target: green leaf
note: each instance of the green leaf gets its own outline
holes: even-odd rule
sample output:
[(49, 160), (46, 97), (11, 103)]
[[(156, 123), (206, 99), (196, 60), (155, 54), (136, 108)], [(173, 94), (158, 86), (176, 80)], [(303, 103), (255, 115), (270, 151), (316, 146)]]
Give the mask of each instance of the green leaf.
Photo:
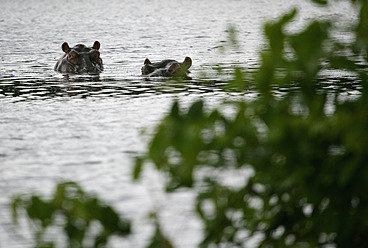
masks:
[(51, 222), (51, 218), (53, 214), (54, 210), (51, 204), (48, 203), (44, 201), (37, 196), (32, 196), (28, 205), (26, 208), (28, 216), (33, 220), (40, 220), (43, 228), (46, 228), (49, 224)]
[(22, 196), (18, 196), (14, 197), (14, 198), (11, 203), (12, 215), (12, 219), (14, 224), (18, 225), (18, 213), (17, 209), (23, 204), (23, 201)]
[(157, 223), (156, 225), (156, 229), (154, 235), (151, 239), (150, 243), (148, 244), (147, 248), (174, 248), (174, 247), (171, 243), (162, 233), (159, 225)]
[(136, 157), (135, 162), (135, 164), (133, 172), (133, 178), (134, 180), (138, 180), (138, 178), (139, 178), (142, 171), (143, 164), (144, 162), (144, 158), (140, 157)]
[(201, 119), (203, 116), (203, 101), (200, 100), (192, 104), (187, 114), (187, 117), (188, 121), (192, 121)]
[(313, 2), (320, 5), (324, 6), (328, 4), (328, 0), (312, 0), (312, 2)]

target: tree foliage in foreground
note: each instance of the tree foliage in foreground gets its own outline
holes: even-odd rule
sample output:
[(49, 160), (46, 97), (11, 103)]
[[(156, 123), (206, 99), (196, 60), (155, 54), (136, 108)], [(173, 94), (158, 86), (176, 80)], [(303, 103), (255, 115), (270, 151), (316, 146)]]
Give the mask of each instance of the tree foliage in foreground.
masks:
[(130, 233), (130, 221), (121, 218), (112, 207), (104, 204), (98, 199), (84, 192), (79, 185), (73, 182), (65, 182), (57, 185), (53, 198), (49, 200), (45, 200), (36, 195), (15, 197), (12, 203), (13, 217), (15, 224), (19, 217), (19, 210), (25, 210), (26, 215), (31, 222), (34, 232), (35, 248), (50, 248), (57, 247), (54, 239), (50, 238), (49, 231), (53, 228), (62, 228), (67, 240), (67, 247), (79, 248), (92, 247), (105, 247), (110, 237), (114, 235), (124, 236)]
[[(198, 191), (196, 209), (205, 226), (204, 236), (201, 246), (244, 247), (247, 241), (256, 236), (260, 239), (258, 247), (317, 247), (327, 245), (342, 247), (368, 247), (368, 135), (368, 91), (366, 66), (362, 67), (360, 60), (368, 62), (368, 1), (354, 1), (359, 8), (359, 19), (352, 32), (356, 39), (349, 44), (336, 42), (330, 37), (331, 32), (337, 32), (330, 21), (314, 21), (299, 33), (287, 33), (285, 28), (297, 14), (295, 9), (277, 21), (265, 25), (265, 32), (269, 47), (261, 53), (262, 65), (252, 78), (237, 70), (231, 85), (239, 90), (252, 90), (260, 94), (255, 101), (235, 101), (227, 104), (235, 109), (235, 115), (224, 114), (220, 109), (210, 110), (204, 107), (204, 101), (197, 101), (187, 109), (181, 107), (179, 102), (174, 103), (170, 112), (159, 125), (146, 154), (136, 159), (134, 177), (138, 179), (145, 163), (150, 162), (168, 177), (167, 188), (171, 192), (182, 187), (196, 187)], [(360, 96), (352, 99), (341, 99), (341, 92), (351, 85), (341, 80), (332, 89), (324, 86), (324, 82), (319, 79), (321, 72), (339, 70), (353, 75), (354, 83), (360, 90)], [(244, 169), (251, 171), (249, 176), (244, 176), (241, 184), (231, 185), (223, 178), (227, 171), (235, 171), (239, 176)], [(328, 1), (314, 1), (324, 5)]]

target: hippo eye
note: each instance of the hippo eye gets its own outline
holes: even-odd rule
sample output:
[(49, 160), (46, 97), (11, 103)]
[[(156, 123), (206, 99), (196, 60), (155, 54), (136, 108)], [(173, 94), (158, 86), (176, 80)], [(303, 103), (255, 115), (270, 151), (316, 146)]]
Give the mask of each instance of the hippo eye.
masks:
[(78, 55), (78, 53), (73, 50), (69, 52), (68, 57), (68, 61), (72, 63), (72, 64), (76, 64), (76, 59)]
[(93, 57), (97, 59), (98, 57), (99, 59), (100, 53), (96, 50), (95, 50), (92, 55)]
[(94, 51), (90, 53), (90, 56), (91, 60), (95, 62), (95, 63), (99, 63), (100, 61), (99, 62), (100, 58), (100, 54), (99, 51), (95, 50)]

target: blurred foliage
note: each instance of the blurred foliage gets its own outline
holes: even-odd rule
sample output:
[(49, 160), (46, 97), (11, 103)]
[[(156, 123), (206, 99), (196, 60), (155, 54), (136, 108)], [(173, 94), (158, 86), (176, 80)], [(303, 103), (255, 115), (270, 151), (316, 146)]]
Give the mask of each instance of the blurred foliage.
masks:
[(12, 202), (13, 220), (16, 224), (19, 217), (18, 213), (19, 209), (25, 210), (26, 215), (31, 222), (34, 232), (35, 248), (52, 248), (57, 246), (48, 236), (47, 233), (51, 228), (62, 228), (67, 238), (67, 247), (79, 248), (86, 247), (105, 247), (110, 236), (115, 235), (123, 236), (130, 233), (130, 222), (120, 217), (112, 207), (104, 204), (98, 199), (85, 193), (80, 186), (73, 182), (58, 183), (56, 190), (52, 199), (48, 200), (42, 200), (38, 195), (26, 196), (17, 196)]
[[(196, 211), (205, 225), (204, 237), (200, 247), (246, 247), (249, 241), (258, 239), (257, 247), (323, 247), (328, 244), (334, 247), (368, 247), (368, 167), (368, 128), (368, 93), (366, 64), (368, 56), (368, 1), (352, 0), (360, 14), (356, 25), (351, 31), (355, 37), (354, 41), (348, 44), (333, 40), (330, 34), (337, 31), (330, 21), (312, 21), (302, 32), (288, 33), (286, 29), (298, 13), (294, 9), (276, 21), (265, 24), (265, 34), (269, 44), (261, 54), (261, 67), (250, 76), (240, 69), (234, 69), (234, 79), (229, 82), (236, 90), (253, 90), (259, 94), (256, 100), (226, 102), (217, 109), (206, 108), (202, 100), (195, 102), (187, 108), (181, 107), (179, 102), (175, 102), (170, 111), (157, 128), (146, 154), (136, 159), (134, 178), (138, 179), (145, 164), (151, 162), (168, 177), (167, 190), (172, 191), (182, 187), (196, 187), (197, 193)], [(340, 91), (344, 86), (342, 82), (332, 89), (321, 87), (320, 72), (338, 70), (353, 74), (360, 89), (360, 95), (354, 99), (340, 98)], [(249, 176), (242, 176), (242, 183), (230, 184), (226, 172), (233, 171), (240, 177), (246, 168)], [(313, 0), (322, 6), (330, 4), (329, 1)], [(233, 109), (234, 115), (221, 110), (225, 107)], [(282, 94), (275, 94), (283, 89)]]
[(150, 214), (150, 218), (153, 220), (154, 220), (155, 227), (155, 231), (152, 237), (150, 242), (147, 246), (147, 248), (172, 248), (174, 247), (171, 243), (164, 235), (161, 230), (158, 217), (156, 212), (154, 212)]

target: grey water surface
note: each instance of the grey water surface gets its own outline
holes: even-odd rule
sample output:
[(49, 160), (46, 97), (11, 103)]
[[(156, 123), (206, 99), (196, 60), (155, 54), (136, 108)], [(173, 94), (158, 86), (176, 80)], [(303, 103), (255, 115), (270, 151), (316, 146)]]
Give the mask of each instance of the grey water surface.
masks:
[[(144, 247), (153, 233), (153, 227), (147, 216), (151, 210), (158, 210), (163, 228), (177, 247), (196, 247), (201, 238), (201, 226), (191, 206), (194, 194), (189, 190), (167, 195), (163, 193), (164, 177), (150, 168), (146, 168), (142, 181), (132, 182), (133, 157), (144, 151), (150, 135), (141, 135), (143, 129), (149, 134), (169, 109), (174, 98), (187, 105), (199, 98), (204, 99), (208, 106), (215, 107), (224, 99), (253, 97), (249, 95), (224, 92), (221, 87), (234, 65), (246, 68), (256, 68), (259, 63), (258, 53), (264, 46), (262, 26), (267, 20), (273, 20), (294, 7), (298, 7), (299, 13), (294, 23), (296, 28), (302, 28), (311, 18), (334, 19), (338, 23), (353, 22), (355, 18), (350, 5), (337, 0), (331, 8), (323, 9), (307, 1), (267, 0), (191, 0), (187, 1), (165, 0), (120, 0), (42, 1), (0, 0), (0, 213), (0, 248), (21, 248), (32, 247), (32, 237), (26, 227), (13, 227), (9, 205), (12, 196), (21, 193), (29, 194), (33, 192), (50, 197), (56, 183), (65, 180), (72, 180), (81, 184), (86, 191), (93, 193), (117, 209), (119, 213), (133, 221), (133, 234), (125, 238), (112, 240), (109, 247)], [(64, 75), (53, 71), (53, 66), (62, 54), (61, 45), (65, 40), (72, 46), (81, 42), (91, 46), (95, 40), (100, 41), (105, 70), (99, 75)], [(193, 61), (190, 77), (182, 82), (159, 79), (148, 79), (140, 76), (140, 69), (146, 57), (154, 62), (163, 59), (182, 60), (189, 55)], [(237, 31), (238, 47), (232, 47), (227, 43), (228, 29), (231, 24)], [(214, 69), (217, 65), (225, 68), (225, 74), (219, 76)], [(346, 39), (352, 38), (343, 34), (339, 38)]]

